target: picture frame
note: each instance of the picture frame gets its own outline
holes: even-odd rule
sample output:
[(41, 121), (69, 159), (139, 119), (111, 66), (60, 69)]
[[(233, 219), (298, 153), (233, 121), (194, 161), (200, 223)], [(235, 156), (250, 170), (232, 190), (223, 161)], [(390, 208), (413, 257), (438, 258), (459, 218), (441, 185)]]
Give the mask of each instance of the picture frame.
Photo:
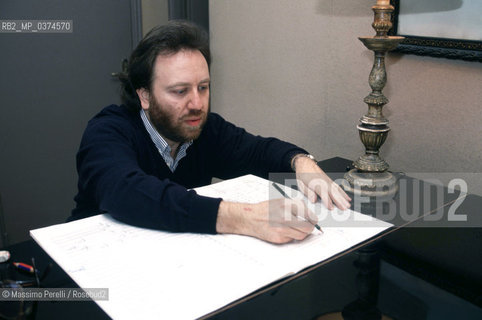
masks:
[[(482, 62), (482, 24), (479, 18), (471, 19), (474, 13), (472, 9), (481, 5), (480, 0), (452, 0), (448, 1), (430, 0), (421, 1), (415, 0), (390, 0), (395, 9), (392, 16), (393, 27), (388, 34), (406, 37), (393, 52), (452, 59)], [(454, 19), (444, 18), (455, 12), (457, 16), (457, 24), (454, 24)]]

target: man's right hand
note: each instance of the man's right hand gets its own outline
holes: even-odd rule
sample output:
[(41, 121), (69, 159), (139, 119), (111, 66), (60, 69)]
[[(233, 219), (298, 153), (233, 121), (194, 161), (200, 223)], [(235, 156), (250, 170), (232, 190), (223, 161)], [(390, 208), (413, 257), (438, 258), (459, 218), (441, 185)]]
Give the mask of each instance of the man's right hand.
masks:
[(307, 208), (305, 203), (301, 200), (296, 200), (280, 198), (254, 204), (238, 203), (223, 201), (220, 204), (217, 217), (216, 230), (219, 233), (226, 233), (246, 235), (255, 237), (270, 242), (279, 244), (290, 242), (294, 240), (302, 240), (308, 236), (313, 231), (314, 225), (318, 221), (316, 216)]

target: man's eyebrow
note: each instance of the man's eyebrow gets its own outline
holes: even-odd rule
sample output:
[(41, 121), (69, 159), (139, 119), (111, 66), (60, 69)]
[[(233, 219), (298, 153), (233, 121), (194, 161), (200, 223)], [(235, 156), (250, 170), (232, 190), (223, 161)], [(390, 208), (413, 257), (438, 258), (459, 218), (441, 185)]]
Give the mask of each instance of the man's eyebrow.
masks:
[[(175, 83), (166, 87), (168, 89), (170, 89), (178, 87), (190, 86), (191, 84), (188, 82), (177, 82), (179, 83)], [(208, 83), (210, 82), (210, 78), (207, 78), (202, 80), (198, 83)]]
[(183, 82), (177, 82), (179, 83), (175, 83), (166, 87), (168, 89), (170, 89), (183, 86), (189, 86), (190, 84), (191, 83)]

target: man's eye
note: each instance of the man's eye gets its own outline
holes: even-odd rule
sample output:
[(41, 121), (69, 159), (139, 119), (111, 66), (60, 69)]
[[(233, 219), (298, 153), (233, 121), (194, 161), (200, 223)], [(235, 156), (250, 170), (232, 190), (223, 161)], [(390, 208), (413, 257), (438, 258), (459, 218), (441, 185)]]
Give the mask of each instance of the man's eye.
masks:
[(186, 89), (179, 89), (177, 90), (173, 90), (172, 92), (177, 95), (184, 95), (186, 93)]
[(209, 86), (207, 85), (203, 85), (205, 86), (199, 86), (199, 90), (198, 88), (199, 91), (204, 91), (209, 89)]

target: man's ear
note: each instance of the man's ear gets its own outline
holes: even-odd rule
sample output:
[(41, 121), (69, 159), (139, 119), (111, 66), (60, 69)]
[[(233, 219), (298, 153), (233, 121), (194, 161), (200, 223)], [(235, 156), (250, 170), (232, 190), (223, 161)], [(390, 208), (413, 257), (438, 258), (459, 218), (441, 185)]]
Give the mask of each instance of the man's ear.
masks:
[(150, 103), (149, 105), (150, 98), (149, 91), (144, 88), (140, 88), (136, 90), (136, 92), (137, 94), (141, 103), (142, 110), (143, 109), (148, 111)]

